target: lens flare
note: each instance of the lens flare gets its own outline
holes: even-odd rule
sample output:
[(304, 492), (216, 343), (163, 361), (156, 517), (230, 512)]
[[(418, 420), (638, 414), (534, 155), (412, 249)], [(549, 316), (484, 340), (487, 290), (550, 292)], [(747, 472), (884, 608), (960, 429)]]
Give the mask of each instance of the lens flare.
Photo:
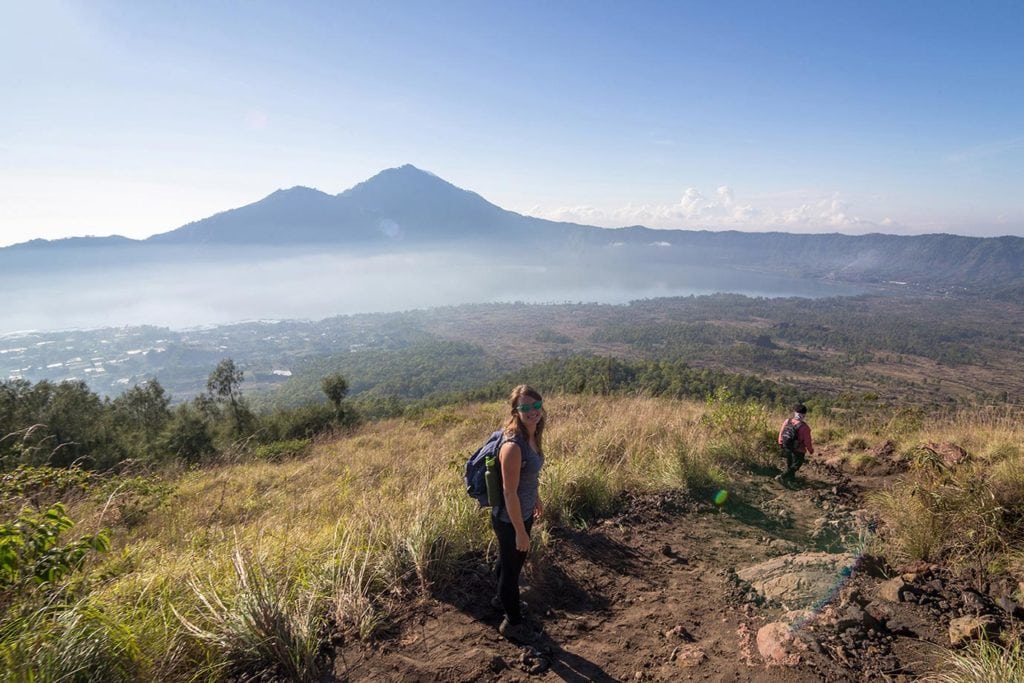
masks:
[(728, 499), (728, 490), (723, 489), (716, 492), (713, 498), (715, 505), (720, 506), (724, 505)]

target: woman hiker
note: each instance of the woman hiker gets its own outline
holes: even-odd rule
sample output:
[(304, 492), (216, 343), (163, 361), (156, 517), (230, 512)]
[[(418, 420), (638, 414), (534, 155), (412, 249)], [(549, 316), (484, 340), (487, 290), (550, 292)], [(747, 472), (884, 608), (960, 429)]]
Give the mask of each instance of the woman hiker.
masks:
[(521, 643), (531, 643), (540, 635), (524, 621), (523, 611), (525, 604), (520, 602), (519, 577), (531, 545), (530, 532), (534, 521), (543, 514), (543, 505), (539, 495), (539, 474), (544, 462), (542, 439), (545, 421), (542, 397), (536, 390), (526, 385), (518, 385), (512, 392), (510, 398), (510, 414), (504, 429), (506, 441), (500, 448), (499, 457), (504, 503), (492, 509), (491, 520), (498, 542), (498, 560), (496, 568), (498, 593), (491, 601), (492, 606), (505, 612), (505, 616), (498, 630), (505, 638)]

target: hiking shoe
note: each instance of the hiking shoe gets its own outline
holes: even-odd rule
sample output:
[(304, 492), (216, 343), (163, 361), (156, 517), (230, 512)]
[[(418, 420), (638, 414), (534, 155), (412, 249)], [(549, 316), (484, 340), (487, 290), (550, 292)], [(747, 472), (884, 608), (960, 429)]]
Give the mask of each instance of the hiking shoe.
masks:
[[(491, 607), (497, 611), (504, 612), (504, 608), (499, 597), (497, 596), (493, 596), (490, 601)], [(524, 614), (528, 611), (528, 604), (526, 601), (520, 600), (519, 604), (521, 613)]]
[(499, 633), (508, 640), (521, 644), (530, 644), (536, 642), (540, 634), (529, 627), (525, 621), (517, 624), (511, 624), (506, 617), (499, 627)]

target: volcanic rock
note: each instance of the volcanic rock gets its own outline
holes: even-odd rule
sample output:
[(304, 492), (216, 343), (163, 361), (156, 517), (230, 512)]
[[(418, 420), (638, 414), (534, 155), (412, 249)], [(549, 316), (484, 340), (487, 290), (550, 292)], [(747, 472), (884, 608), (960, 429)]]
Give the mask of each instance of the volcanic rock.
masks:
[(951, 645), (956, 647), (969, 641), (979, 639), (992, 633), (996, 626), (996, 620), (987, 614), (979, 617), (968, 616), (952, 619), (949, 626), (949, 634)]
[(737, 576), (748, 583), (760, 594), (769, 600), (775, 600), (790, 608), (805, 608), (821, 602), (852, 569), (856, 558), (850, 554), (840, 553), (809, 552), (784, 555), (738, 571)]

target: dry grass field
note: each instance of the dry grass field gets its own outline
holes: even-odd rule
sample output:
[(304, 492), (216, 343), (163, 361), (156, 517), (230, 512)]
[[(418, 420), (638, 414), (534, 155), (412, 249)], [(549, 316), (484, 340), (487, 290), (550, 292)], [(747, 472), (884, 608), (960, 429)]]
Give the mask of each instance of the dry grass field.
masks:
[[(486, 515), (462, 490), (461, 469), (469, 453), (503, 420), (502, 404), (441, 405), (414, 418), (379, 421), (317, 442), (303, 455), (279, 462), (245, 460), (152, 477), (128, 478), (62, 494), (70, 517), (78, 523), (71, 536), (111, 529), (112, 547), (57, 586), (23, 585), (6, 594), (0, 648), (8, 680), (240, 680), (268, 673), (291, 680), (317, 680), (332, 670), (332, 643), (386, 643), (414, 604), (461, 577), (467, 562), (486, 554), (492, 541)], [(857, 474), (885, 464), (872, 450), (877, 443), (892, 442), (886, 458), (901, 465), (872, 483), (863, 503), (883, 525), (870, 550), (899, 562), (919, 560), (1024, 579), (1021, 511), (1024, 507), (1024, 428), (1017, 413), (962, 413), (940, 418), (883, 416), (853, 424), (811, 419), (820, 444), (833, 466)], [(631, 397), (549, 396), (542, 491), (548, 513), (534, 535), (536, 557), (560, 552), (560, 530), (583, 530), (619, 511), (627, 498), (675, 491), (706, 500), (709, 492), (737, 489), (771, 469), (777, 458), (774, 441), (780, 414), (724, 397), (705, 403)], [(956, 443), (969, 455), (961, 464), (944, 465), (927, 446)]]

